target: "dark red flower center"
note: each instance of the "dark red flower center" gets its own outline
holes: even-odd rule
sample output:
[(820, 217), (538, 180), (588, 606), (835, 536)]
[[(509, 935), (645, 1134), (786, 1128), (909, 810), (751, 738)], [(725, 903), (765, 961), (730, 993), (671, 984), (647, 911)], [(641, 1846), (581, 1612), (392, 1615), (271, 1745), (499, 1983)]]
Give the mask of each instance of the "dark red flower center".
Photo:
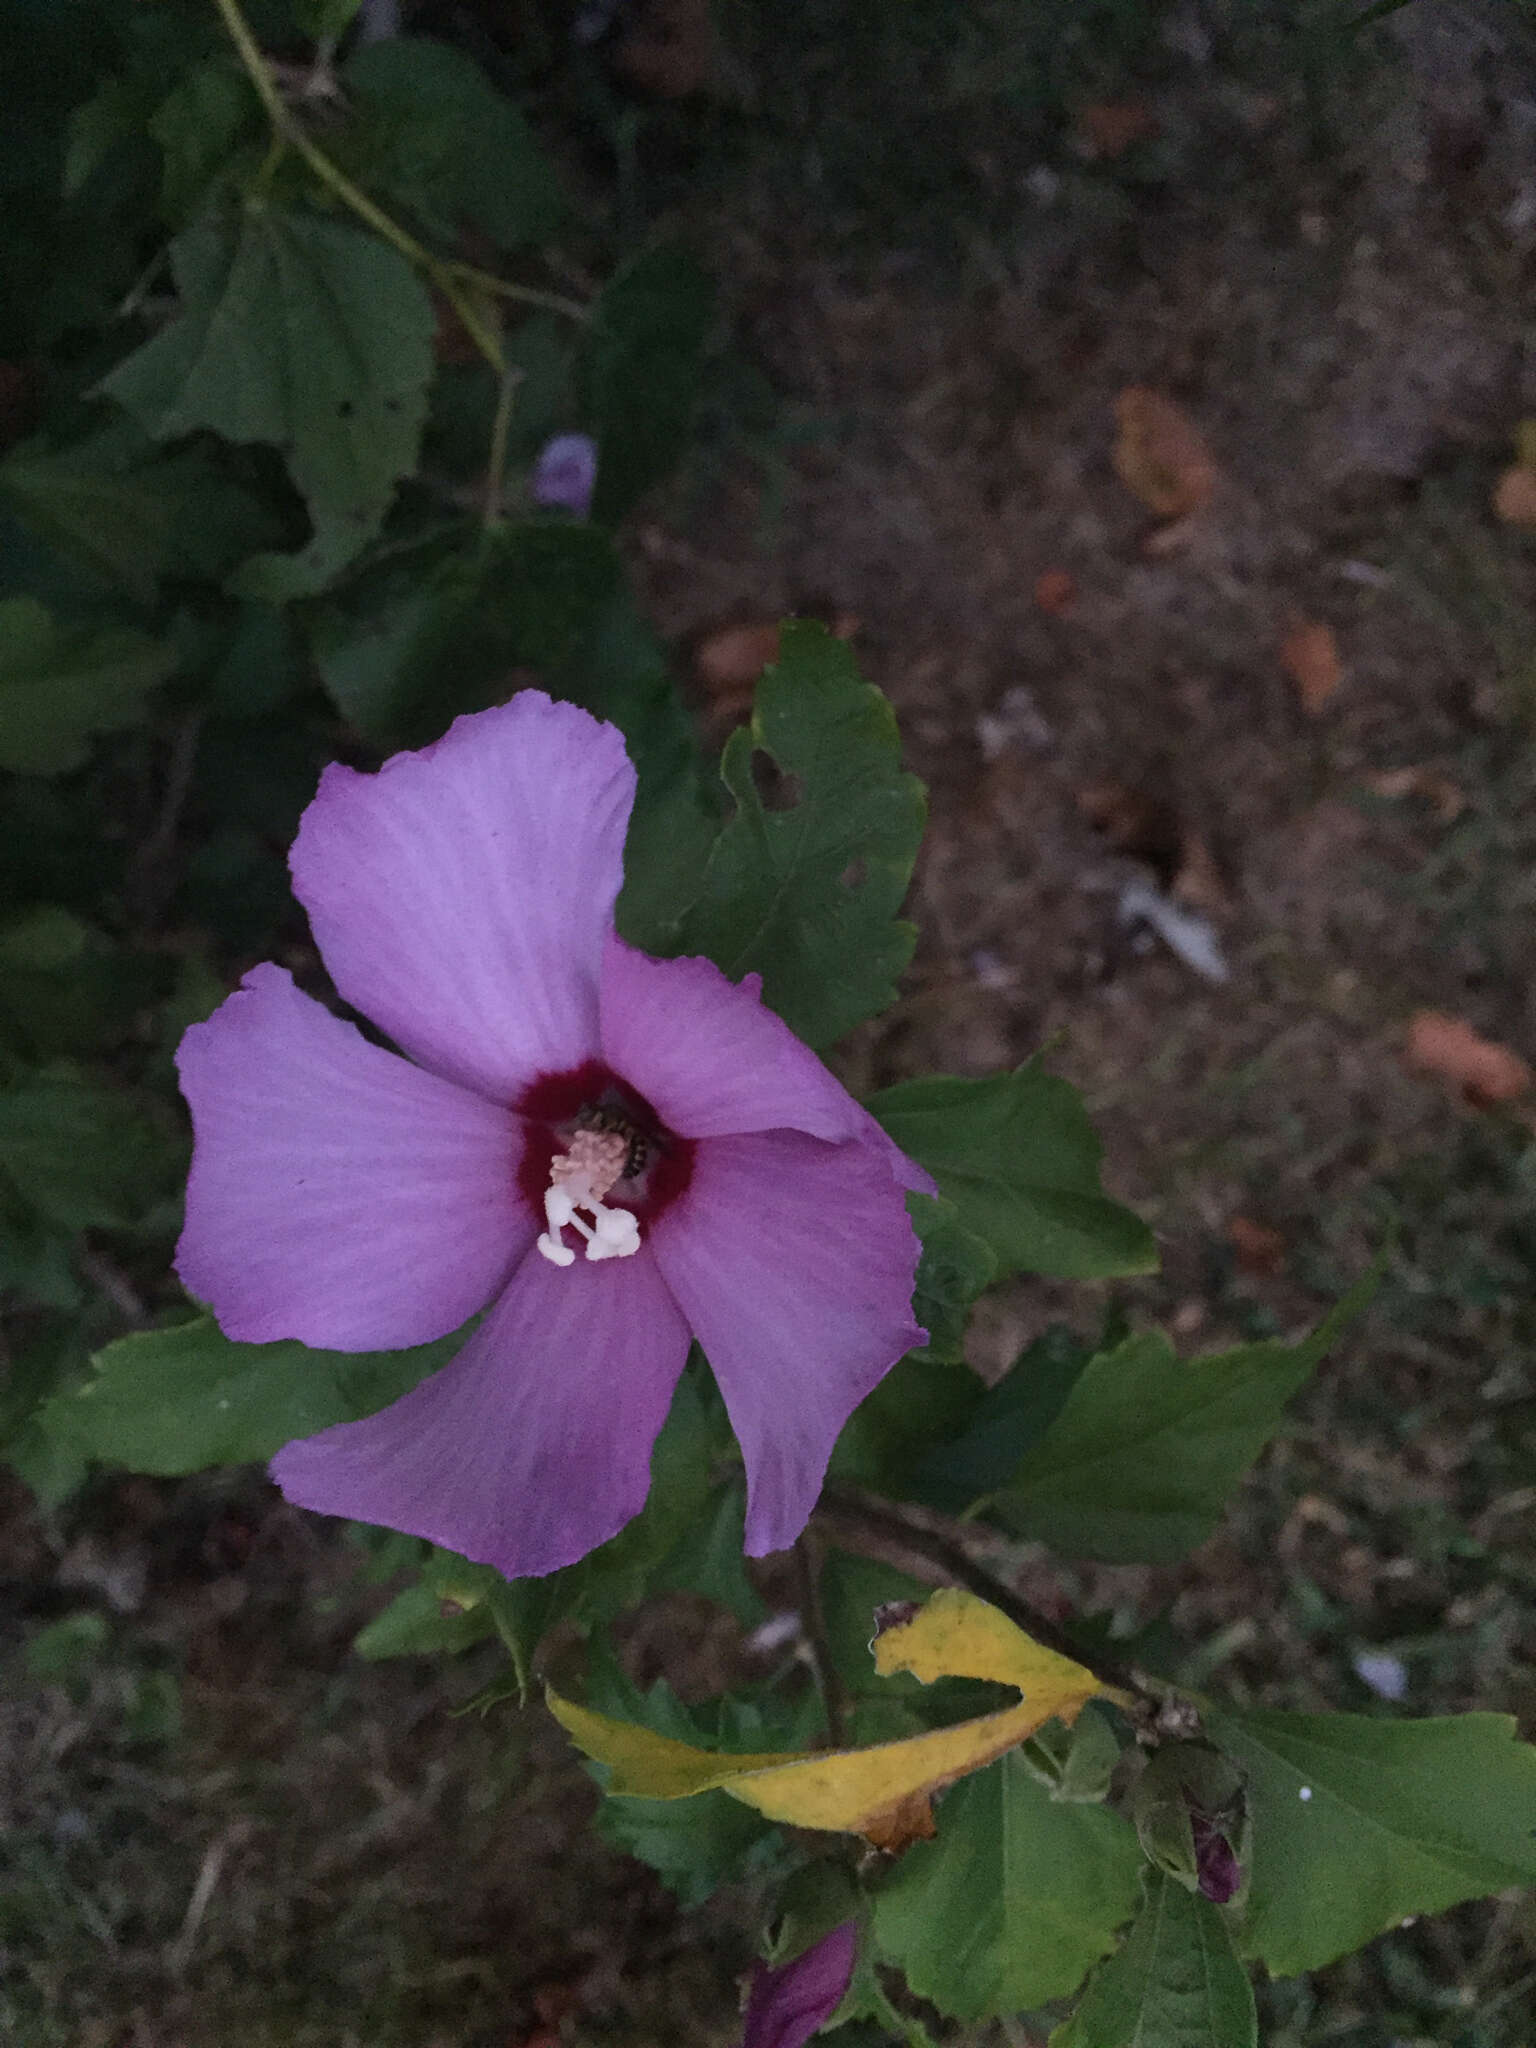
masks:
[[(555, 1159), (568, 1154), (571, 1141), (580, 1132), (613, 1134), (626, 1143), (621, 1175), (601, 1198), (607, 1207), (629, 1209), (643, 1231), (687, 1190), (693, 1171), (694, 1141), (669, 1132), (647, 1099), (598, 1060), (565, 1071), (538, 1075), (511, 1105), (525, 1125), (525, 1143), (518, 1171), (518, 1189), (536, 1216), (543, 1217)], [(574, 1234), (568, 1233), (565, 1242), (574, 1245)]]

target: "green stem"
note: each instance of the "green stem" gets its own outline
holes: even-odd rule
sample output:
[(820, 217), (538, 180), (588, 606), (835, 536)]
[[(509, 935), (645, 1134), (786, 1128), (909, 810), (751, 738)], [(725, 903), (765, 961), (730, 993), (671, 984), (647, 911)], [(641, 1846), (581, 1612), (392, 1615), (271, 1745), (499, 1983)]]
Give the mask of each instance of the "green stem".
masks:
[(507, 445), (515, 394), (524, 373), (516, 367), (506, 366), (502, 369), (490, 439), (482, 514), (482, 526), (488, 532), (500, 521), (502, 514), (502, 497)]
[(237, 0), (213, 0), (277, 137), (294, 147), (314, 173), (352, 213), (425, 274), (451, 306), (479, 351), (500, 377), (505, 367), (498, 333), (485, 318), (480, 300), (487, 295), (506, 298), (585, 320), (586, 310), (558, 295), (518, 286), (468, 264), (439, 260), (385, 212), (330, 159), (292, 117)]

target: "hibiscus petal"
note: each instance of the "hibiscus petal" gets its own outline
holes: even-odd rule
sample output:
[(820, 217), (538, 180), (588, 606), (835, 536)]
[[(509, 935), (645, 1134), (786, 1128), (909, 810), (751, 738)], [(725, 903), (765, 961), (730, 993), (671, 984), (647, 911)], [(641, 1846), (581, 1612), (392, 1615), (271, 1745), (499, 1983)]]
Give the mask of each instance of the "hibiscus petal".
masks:
[(609, 936), (602, 973), (602, 1045), (607, 1064), (646, 1097), (664, 1125), (681, 1136), (702, 1139), (785, 1127), (834, 1141), (860, 1136), (873, 1122), (821, 1062), (761, 1000), (761, 977), (754, 974), (735, 984), (705, 958), (654, 959)]
[(412, 1533), (515, 1577), (544, 1574), (578, 1559), (619, 1531), (643, 1505), (649, 1487), (651, 1450), (687, 1356), (690, 1335), (652, 1260), (643, 1251), (631, 1258), (559, 1268), (536, 1254), (525, 1258), (497, 1305), (453, 1361), (387, 1409), (360, 1422), (339, 1425), (287, 1446), (272, 1462), (271, 1472), (290, 1502)]
[(760, 1962), (755, 1965), (747, 2004), (741, 2048), (802, 2048), (832, 2016), (847, 1994), (857, 1954), (858, 1926), (853, 1920), (840, 1925), (791, 1962), (772, 1968)]
[(668, 1285), (709, 1358), (745, 1458), (748, 1483), (746, 1550), (753, 1555), (785, 1547), (800, 1533), (816, 1500), (833, 1445), (851, 1413), (897, 1359), (927, 1336), (911, 1319), (911, 1300), (919, 1245), (884, 1153), (870, 1141), (831, 1146), (796, 1132), (778, 1131), (700, 1143), (687, 1192), (650, 1228), (650, 1243)]
[(293, 880), (332, 978), (343, 996), (432, 1072), (508, 1102), (538, 1073), (575, 1067), (598, 1051), (598, 988), (604, 940), (622, 878), (623, 845), (636, 781), (619, 732), (577, 708), (529, 690), (502, 707), (458, 719), (443, 738), (419, 752), (397, 754), (374, 776), (330, 766), (303, 819), (290, 859)]
[(192, 1294), (209, 1302), (227, 1336), (252, 1343), (288, 1338), (340, 1350), (407, 1347), (448, 1333), (493, 1297), (535, 1234), (535, 1222), (515, 1189), (521, 1126), (506, 1111), (377, 1047), (298, 989), (284, 970), (264, 964), (205, 1022), (186, 1032), (178, 1056), (182, 1087), (192, 1111), (196, 1141), (176, 1270)]

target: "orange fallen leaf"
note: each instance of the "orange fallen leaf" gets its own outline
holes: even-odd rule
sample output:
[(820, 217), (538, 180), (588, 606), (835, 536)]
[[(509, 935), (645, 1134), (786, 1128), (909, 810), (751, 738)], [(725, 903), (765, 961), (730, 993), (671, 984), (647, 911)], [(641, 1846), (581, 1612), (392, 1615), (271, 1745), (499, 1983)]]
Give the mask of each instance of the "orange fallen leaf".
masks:
[(765, 668), (779, 656), (780, 625), (777, 620), (740, 623), (715, 630), (697, 643), (692, 656), (696, 678), (712, 695), (728, 697), (751, 692)]
[(1227, 1236), (1239, 1268), (1252, 1277), (1272, 1277), (1282, 1270), (1286, 1256), (1286, 1240), (1278, 1230), (1241, 1214), (1235, 1214), (1227, 1222)]
[(1420, 1010), (1409, 1021), (1403, 1058), (1412, 1069), (1430, 1074), (1452, 1085), (1470, 1106), (1482, 1109), (1512, 1101), (1528, 1091), (1535, 1077), (1526, 1061), (1507, 1047), (1484, 1038), (1462, 1019), (1438, 1011)]
[(1502, 473), (1495, 487), (1492, 502), (1495, 514), (1503, 523), (1525, 527), (1536, 527), (1536, 469), (1517, 462)]
[(1074, 608), (1077, 592), (1075, 580), (1065, 568), (1053, 567), (1042, 571), (1035, 581), (1033, 593), (1035, 607), (1048, 616), (1065, 617)]
[(1466, 794), (1454, 780), (1442, 772), (1422, 766), (1405, 766), (1399, 768), (1368, 773), (1364, 778), (1367, 786), (1377, 795), (1394, 800), (1417, 797), (1430, 804), (1440, 822), (1448, 824), (1455, 821), (1466, 807)]
[(1156, 113), (1143, 102), (1128, 100), (1086, 104), (1079, 109), (1076, 119), (1077, 135), (1087, 154), (1099, 159), (1115, 159), (1138, 142), (1156, 133), (1160, 124)]
[(1169, 396), (1148, 387), (1131, 386), (1121, 391), (1114, 404), (1119, 430), (1112, 457), (1117, 475), (1160, 519), (1183, 519), (1209, 503), (1220, 474), (1203, 435), (1187, 415)]
[(1343, 667), (1334, 631), (1325, 623), (1293, 616), (1280, 646), (1280, 662), (1294, 684), (1303, 710), (1310, 716), (1319, 716), (1335, 695), (1343, 678)]

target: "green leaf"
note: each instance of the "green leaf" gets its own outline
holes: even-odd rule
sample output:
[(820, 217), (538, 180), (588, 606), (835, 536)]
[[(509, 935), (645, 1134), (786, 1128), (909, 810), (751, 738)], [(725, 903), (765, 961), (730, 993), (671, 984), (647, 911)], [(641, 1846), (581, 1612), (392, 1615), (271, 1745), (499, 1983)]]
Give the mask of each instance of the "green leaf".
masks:
[(1023, 1351), (1006, 1374), (980, 1396), (962, 1434), (929, 1450), (912, 1482), (916, 1498), (945, 1512), (960, 1514), (1007, 1483), (1026, 1452), (1040, 1440), (1057, 1417), (1092, 1353), (1066, 1325), (1053, 1325)]
[(961, 1361), (970, 1308), (996, 1275), (997, 1259), (992, 1247), (964, 1226), (955, 1204), (914, 1193), (908, 1195), (907, 1204), (922, 1245), (913, 1296), (914, 1317), (929, 1332), (927, 1343), (916, 1356), (949, 1363)]
[(105, 466), (98, 452), (88, 444), (59, 454), (13, 450), (0, 465), (0, 491), (15, 505), (31, 529), (83, 560), (89, 568), (123, 586), (138, 603), (149, 605), (170, 558), (174, 510), (166, 497), (141, 477)]
[(749, 1807), (718, 1790), (680, 1801), (638, 1799), (604, 1800), (595, 1820), (598, 1834), (616, 1848), (648, 1864), (685, 1908), (699, 1907), (725, 1883), (737, 1878), (778, 1846), (778, 1830)]
[(415, 464), (433, 363), (434, 314), (429, 296), (404, 258), (377, 238), (331, 220), (254, 205), (243, 213), (234, 232), (219, 218), (204, 216), (171, 244), (172, 267), (182, 303), (181, 316), (120, 364), (101, 384), (155, 439), (169, 440), (207, 428), (236, 443), (267, 443), (281, 450), (309, 509), (314, 537), (298, 555), (258, 557), (239, 572), (239, 594), (275, 602), (321, 589), (373, 538), (391, 501), (396, 480)]
[(867, 1103), (899, 1146), (933, 1174), (943, 1195), (955, 1203), (965, 1224), (995, 1249), (1001, 1277), (1022, 1270), (1067, 1278), (1101, 1278), (1154, 1270), (1158, 1259), (1151, 1235), (1141, 1220), (1103, 1194), (1100, 1179), (1101, 1146), (1075, 1089), (1043, 1070), (1037, 1058), (1008, 1074), (974, 1080), (940, 1076), (896, 1085)]
[(1171, 1562), (1207, 1538), (1231, 1494), (1342, 1327), (1362, 1306), (1375, 1284), (1374, 1274), (1354, 1290), (1312, 1335), (1294, 1347), (1274, 1340), (1188, 1361), (1180, 1359), (1162, 1332), (1141, 1333), (1087, 1362), (1052, 1424), (1025, 1455), (990, 1503), (990, 1512), (1018, 1534), (1046, 1542), (1064, 1554), (1116, 1562)]
[(335, 39), (341, 35), (358, 11), (361, 0), (290, 0), (291, 13), (298, 28), (316, 42)]
[(410, 1655), (458, 1654), (495, 1633), (493, 1618), (486, 1607), (458, 1608), (425, 1579), (405, 1589), (354, 1638), (353, 1649), (365, 1659), (375, 1661)]
[(560, 186), (518, 108), (493, 86), (469, 56), (445, 43), (404, 36), (361, 47), (345, 65), (345, 80), (359, 107), (365, 131), (360, 140), (368, 182), (382, 184), (447, 239), (453, 239), (462, 221), (468, 221), (505, 250), (548, 239), (560, 226), (565, 210)]
[(70, 630), (57, 626), (45, 608), (29, 596), (0, 600), (0, 768), (26, 774), (56, 774), (81, 766), (89, 756), (91, 735), (128, 728), (144, 716), (146, 695), (171, 672), (175, 657), (164, 645), (133, 629), (109, 627)]
[(37, 1073), (0, 1088), (0, 1169), (34, 1210), (49, 1223), (68, 1230), (131, 1224), (167, 1191), (184, 1156), (180, 1144), (170, 1145), (132, 1099), (119, 1091), (72, 1078)]
[(910, 1353), (897, 1362), (853, 1413), (838, 1440), (829, 1468), (830, 1476), (909, 1497), (935, 1438), (959, 1433), (969, 1425), (985, 1393), (983, 1381), (969, 1368)]
[(688, 440), (704, 346), (714, 312), (714, 286), (690, 254), (676, 242), (659, 242), (613, 272), (593, 309), (584, 364), (588, 416), (599, 446), (593, 518), (611, 525), (672, 469)]
[[(921, 837), (926, 806), (920, 784), (900, 769), (897, 724), (884, 696), (861, 678), (849, 650), (817, 624), (793, 621), (782, 630), (780, 659), (764, 672), (750, 725), (731, 735), (720, 771), (737, 807), (711, 851), (700, 897), (683, 921), (681, 950), (708, 954), (733, 980), (755, 970), (763, 976), (765, 1000), (811, 1045), (827, 1045), (894, 1000), (896, 978), (911, 956), (915, 928), (897, 918)], [(796, 797), (789, 808), (766, 808), (752, 777), (754, 749), (769, 753)]]
[(1223, 1916), (1210, 1901), (1185, 1889), (1161, 1871), (1146, 1872), (1144, 1904), (1120, 1951), (1096, 1971), (1073, 2018), (1051, 2035), (1050, 2048), (1257, 2048), (1257, 2017), (1249, 1977), (1237, 1958)]
[(245, 133), (258, 125), (261, 104), (232, 54), (197, 66), (178, 81), (149, 120), (149, 132), (162, 150), (164, 161), (162, 205), (167, 221), (179, 225), (203, 204), (218, 172), (227, 166)]
[(288, 1442), (340, 1422), (360, 1419), (389, 1404), (446, 1361), (462, 1342), (462, 1333), (402, 1352), (349, 1354), (314, 1350), (292, 1341), (261, 1345), (236, 1343), (224, 1337), (210, 1316), (164, 1329), (140, 1332), (120, 1339), (94, 1354), (95, 1378), (45, 1411), (50, 1427), (93, 1458), (161, 1477), (265, 1459)]
[(937, 1839), (910, 1847), (875, 1901), (874, 1934), (884, 1957), (900, 1966), (913, 1990), (956, 2018), (972, 2020), (1025, 2010), (1073, 1992), (1090, 1966), (1111, 1949), (1116, 1929), (1134, 1912), (1140, 1860), (1134, 1834), (1123, 1820), (1099, 1805), (1056, 1803), (1015, 1752), (954, 1787), (939, 1808)]
[(1340, 1714), (1306, 1715), (1210, 1707), (1206, 1732), (1245, 1773), (1253, 1857), (1243, 1947), (1278, 1976), (1319, 1968), (1411, 1915), (1436, 1913), (1460, 1901), (1507, 1887), (1536, 1884), (1536, 1748), (1518, 1742), (1513, 1719), (1489, 1713), (1410, 1721)]

